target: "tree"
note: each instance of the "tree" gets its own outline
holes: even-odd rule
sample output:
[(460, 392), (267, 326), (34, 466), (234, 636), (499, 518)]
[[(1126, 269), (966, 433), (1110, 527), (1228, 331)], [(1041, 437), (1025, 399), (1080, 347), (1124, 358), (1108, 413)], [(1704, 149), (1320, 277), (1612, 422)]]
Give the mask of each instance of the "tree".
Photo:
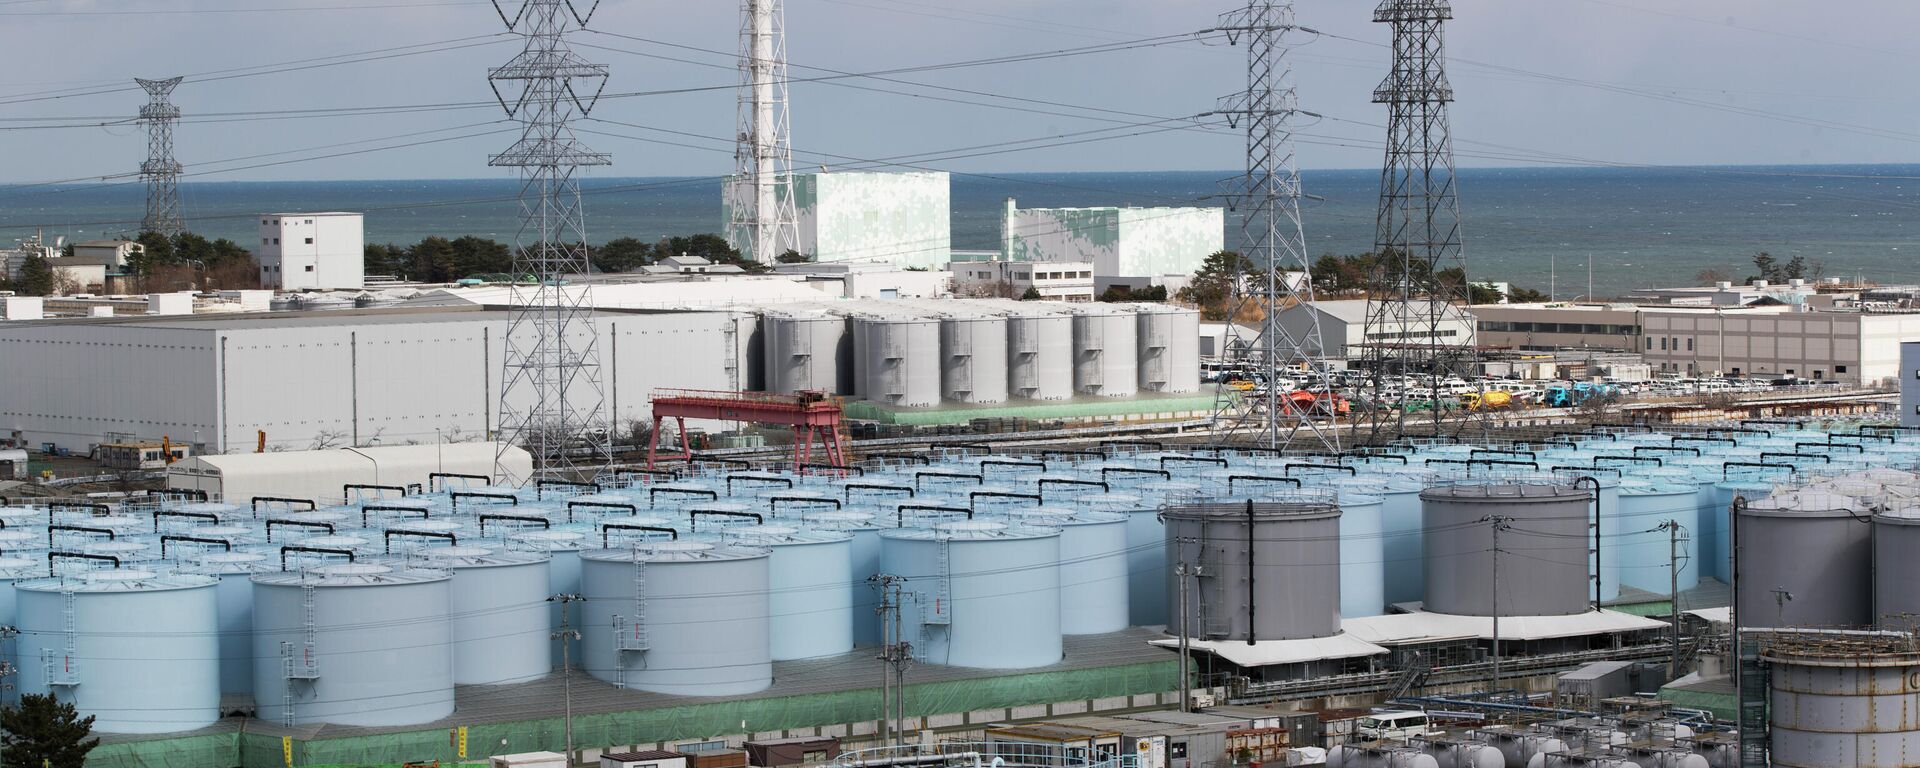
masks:
[(622, 237), (609, 241), (591, 252), (591, 259), (596, 269), (604, 273), (622, 273), (629, 272), (652, 261), (655, 255), (653, 246), (631, 237)]
[(156, 266), (177, 262), (173, 240), (162, 234), (150, 231), (139, 234), (135, 241), (142, 246), (144, 252), (130, 257), (128, 267), (134, 273), (144, 275), (149, 273)]
[(1749, 283), (1756, 279), (1774, 282), (1783, 282), (1793, 279), (1804, 279), (1807, 269), (1804, 257), (1796, 255), (1783, 264), (1779, 263), (1777, 258), (1764, 251), (1753, 256), (1753, 262), (1758, 274), (1747, 279)]
[(794, 263), (804, 263), (810, 261), (810, 259), (796, 250), (789, 249), (779, 255), (775, 260), (779, 263), (787, 264)]
[(1029, 286), (1019, 298), (1024, 301), (1027, 300), (1037, 300), (1042, 298), (1041, 294), (1035, 287)]
[(23, 295), (38, 296), (56, 295), (57, 271), (50, 260), (41, 255), (35, 254), (25, 258), (18, 269), (18, 275), (12, 282), (13, 290)]
[(426, 282), (451, 282), (454, 262), (454, 251), (451, 242), (443, 237), (431, 236), (424, 239), (408, 249), (405, 274), (411, 279)]
[(1544, 302), (1549, 300), (1548, 294), (1536, 289), (1516, 286), (1510, 286), (1508, 293), (1508, 301), (1515, 303), (1531, 303)]
[(1729, 273), (1719, 267), (1712, 267), (1699, 271), (1694, 278), (1698, 284), (1704, 286), (1712, 286), (1720, 282), (1732, 280)]
[(679, 236), (668, 238), (656, 250), (665, 251), (659, 255), (665, 257), (684, 255), (703, 258), (716, 263), (739, 263), (742, 259), (740, 252), (727, 244), (724, 238), (716, 234), (700, 234), (689, 236)]
[(99, 744), (99, 738), (90, 738), (94, 716), (81, 718), (72, 704), (59, 702), (52, 695), (22, 694), (19, 704), (0, 709), (0, 743), (8, 764), (26, 766), (47, 766), (51, 768), (82, 768), (87, 754)]
[(509, 247), (490, 239), (468, 235), (452, 240), (449, 244), (451, 261), (449, 279), (458, 279), (477, 274), (504, 273), (512, 270), (512, 252)]
[(1208, 256), (1188, 284), (1178, 292), (1177, 297), (1180, 301), (1200, 307), (1204, 319), (1217, 322), (1225, 320), (1232, 310), (1229, 304), (1234, 296), (1236, 282), (1241, 276), (1257, 271), (1251, 260), (1235, 251), (1222, 250)]
[(404, 272), (406, 253), (406, 249), (393, 244), (376, 244), (368, 243), (363, 250), (363, 267), (366, 274), (373, 275), (392, 275)]

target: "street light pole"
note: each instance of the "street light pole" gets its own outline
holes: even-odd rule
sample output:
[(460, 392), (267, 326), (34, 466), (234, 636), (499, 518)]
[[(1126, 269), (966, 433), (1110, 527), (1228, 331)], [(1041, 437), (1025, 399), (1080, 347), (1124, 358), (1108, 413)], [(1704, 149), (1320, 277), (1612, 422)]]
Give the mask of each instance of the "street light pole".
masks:
[(570, 593), (560, 593), (548, 597), (546, 601), (559, 603), (561, 608), (561, 620), (560, 629), (552, 634), (553, 638), (560, 642), (562, 650), (565, 746), (568, 766), (572, 766), (575, 760), (571, 699), (571, 676), (570, 653), (571, 644), (581, 639), (580, 633), (571, 627), (570, 618), (570, 608), (572, 603), (585, 600), (582, 595)]
[(1496, 694), (1501, 683), (1501, 665), (1502, 661), (1500, 623), (1501, 610), (1499, 599), (1500, 534), (1511, 528), (1512, 517), (1504, 515), (1491, 515), (1481, 518), (1480, 522), (1491, 524), (1493, 541), (1492, 576), (1492, 674), (1490, 687), (1488, 693), (1490, 697)]
[(1674, 520), (1667, 520), (1653, 530), (1668, 532), (1670, 537), (1670, 598), (1671, 644), (1670, 679), (1677, 679), (1680, 675), (1681, 662), (1680, 655), (1680, 610), (1680, 602), (1681, 596), (1677, 586), (1681, 559), (1678, 547), (1685, 527)]

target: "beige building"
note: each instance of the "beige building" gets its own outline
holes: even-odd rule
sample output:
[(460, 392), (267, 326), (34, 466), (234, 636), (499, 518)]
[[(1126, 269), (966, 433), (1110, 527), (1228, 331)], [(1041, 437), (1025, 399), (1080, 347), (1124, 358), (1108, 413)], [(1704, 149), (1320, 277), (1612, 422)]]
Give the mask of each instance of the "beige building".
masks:
[(1531, 303), (1476, 305), (1471, 310), (1477, 319), (1478, 343), (1486, 347), (1528, 351), (1541, 351), (1565, 349), (1587, 349), (1634, 351), (1639, 347), (1641, 307), (1628, 304)]
[(1683, 312), (1650, 309), (1643, 313), (1642, 353), (1656, 371), (1701, 374), (1721, 373), (1728, 376), (1796, 376), (1801, 378), (1871, 384), (1899, 377), (1899, 344), (1920, 339), (1920, 313), (1882, 313), (1789, 311), (1779, 308), (1714, 312)]

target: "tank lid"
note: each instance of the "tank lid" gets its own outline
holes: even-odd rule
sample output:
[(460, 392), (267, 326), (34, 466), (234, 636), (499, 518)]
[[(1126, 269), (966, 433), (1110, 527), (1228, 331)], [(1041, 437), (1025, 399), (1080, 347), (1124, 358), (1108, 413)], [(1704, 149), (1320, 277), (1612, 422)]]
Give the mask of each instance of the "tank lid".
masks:
[(1749, 503), (1740, 514), (1757, 517), (1858, 518), (1865, 520), (1870, 514), (1856, 498), (1818, 489), (1807, 489), (1803, 488), (1774, 495)]
[(424, 583), (447, 580), (452, 576), (447, 572), (439, 570), (400, 568), (378, 563), (355, 562), (325, 564), (301, 571), (276, 571), (257, 574), (251, 578), (257, 584), (298, 586), (334, 587)]
[(32, 540), (37, 541), (41, 538), (39, 535), (23, 530), (0, 530), (0, 545)]
[(135, 517), (115, 514), (95, 517), (79, 515), (65, 515), (57, 522), (74, 523), (83, 523), (88, 526), (112, 528), (139, 528), (144, 526), (147, 522)]
[(137, 552), (141, 552), (147, 549), (146, 545), (136, 541), (117, 540), (89, 543), (83, 547), (85, 552), (95, 554), (107, 554)]
[(429, 520), (412, 520), (396, 522), (390, 525), (388, 529), (399, 531), (448, 533), (460, 530), (466, 526), (457, 521), (428, 519)]
[(49, 592), (129, 592), (200, 588), (215, 584), (216, 580), (208, 576), (176, 573), (162, 574), (150, 570), (130, 569), (98, 569), (19, 583), (16, 587), (23, 590)]
[(427, 558), (435, 567), (451, 567), (455, 568), (515, 565), (544, 562), (548, 559), (546, 555), (497, 549), (488, 547), (461, 545), (431, 547), (420, 550), (414, 554)]
[[(1341, 515), (1341, 508), (1330, 501), (1312, 500), (1292, 501), (1270, 500), (1251, 502), (1251, 508), (1256, 521), (1305, 520), (1336, 518)], [(1196, 503), (1178, 504), (1167, 507), (1162, 514), (1168, 519), (1230, 520), (1244, 520), (1248, 512), (1249, 505), (1246, 501), (1230, 502), (1206, 501)]]
[(335, 523), (344, 521), (348, 519), (348, 515), (340, 512), (325, 510), (307, 510), (303, 511), (282, 512), (271, 515), (272, 519), (317, 523)]
[(774, 546), (831, 543), (849, 541), (853, 535), (847, 532), (828, 530), (803, 530), (789, 526), (768, 524), (755, 526), (738, 526), (725, 529), (722, 533), (724, 539), (749, 546)]
[(513, 534), (510, 539), (514, 543), (546, 551), (572, 551), (581, 549), (585, 534), (576, 531), (558, 530), (537, 530)]
[(219, 515), (237, 513), (243, 511), (242, 507), (234, 504), (221, 502), (195, 502), (173, 507), (177, 511)]
[(875, 525), (874, 521), (875, 516), (868, 513), (849, 510), (835, 510), (829, 511), (806, 513), (800, 518), (807, 523), (830, 528), (856, 528), (865, 526), (870, 527)]
[(736, 526), (730, 527), (723, 532), (726, 536), (746, 536), (787, 537), (799, 533), (799, 529), (789, 526), (773, 524), (755, 524), (757, 525)]
[(734, 502), (709, 502), (688, 507), (688, 512), (701, 511), (740, 512), (749, 511), (748, 505)]
[(252, 530), (244, 526), (228, 525), (204, 525), (193, 529), (192, 535), (210, 537), (240, 537), (249, 534)]
[(25, 572), (36, 572), (45, 566), (42, 561), (26, 558), (0, 557), (0, 576), (13, 576)]
[(194, 563), (181, 567), (182, 572), (225, 574), (251, 573), (268, 570), (273, 567), (266, 555), (249, 552), (210, 552), (199, 556)]
[(610, 493), (593, 493), (564, 498), (564, 501), (571, 503), (625, 504), (635, 504), (634, 499), (628, 496)]
[(1522, 503), (1534, 501), (1560, 501), (1589, 498), (1589, 492), (1583, 488), (1570, 485), (1543, 483), (1473, 483), (1439, 486), (1424, 490), (1421, 494), (1422, 500), (1448, 501), (1455, 500), (1488, 503)]
[(1060, 536), (1059, 528), (1020, 524), (1014, 524), (983, 520), (963, 520), (937, 524), (932, 528), (897, 528), (883, 530), (880, 535), (887, 538), (899, 539), (968, 541), (1045, 538)]
[(365, 499), (361, 501), (363, 506), (371, 505), (418, 510), (427, 510), (435, 506), (434, 502), (428, 499), (417, 497), (403, 497), (397, 498)]
[(638, 515), (603, 518), (597, 524), (601, 526), (624, 525), (659, 527), (685, 527), (683, 526), (675, 526), (666, 518), (659, 515)]
[(645, 542), (630, 548), (601, 549), (582, 552), (581, 556), (583, 560), (603, 562), (690, 562), (736, 560), (763, 558), (767, 556), (768, 550), (685, 539), (681, 540)]
[(298, 539), (296, 543), (301, 546), (351, 549), (365, 547), (368, 543), (366, 539), (354, 536), (338, 535), (322, 535)]

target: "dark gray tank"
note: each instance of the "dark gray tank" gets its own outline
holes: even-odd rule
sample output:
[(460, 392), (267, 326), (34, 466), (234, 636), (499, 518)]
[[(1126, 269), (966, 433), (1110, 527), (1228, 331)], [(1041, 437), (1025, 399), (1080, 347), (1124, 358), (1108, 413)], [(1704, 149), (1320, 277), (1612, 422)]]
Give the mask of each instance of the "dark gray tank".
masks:
[(1167, 613), (1171, 617), (1169, 631), (1178, 632), (1180, 583), (1172, 571), (1183, 562), (1195, 573), (1187, 578), (1187, 630), (1192, 637), (1213, 640), (1275, 640), (1327, 637), (1339, 633), (1339, 508), (1330, 494), (1302, 495), (1298, 498), (1171, 505), (1163, 510), (1169, 582)]
[(1426, 609), (1450, 615), (1494, 616), (1494, 525), (1487, 517), (1511, 517), (1508, 529), (1499, 533), (1499, 616), (1538, 616), (1578, 614), (1588, 610), (1589, 585), (1588, 572), (1590, 493), (1582, 488), (1545, 483), (1459, 484), (1428, 489), (1421, 493), (1425, 545)]
[(1740, 511), (1734, 538), (1737, 580), (1736, 619), (1742, 627), (1860, 627), (1873, 621), (1873, 529), (1871, 512), (1853, 497), (1816, 489), (1799, 489), (1755, 501)]

